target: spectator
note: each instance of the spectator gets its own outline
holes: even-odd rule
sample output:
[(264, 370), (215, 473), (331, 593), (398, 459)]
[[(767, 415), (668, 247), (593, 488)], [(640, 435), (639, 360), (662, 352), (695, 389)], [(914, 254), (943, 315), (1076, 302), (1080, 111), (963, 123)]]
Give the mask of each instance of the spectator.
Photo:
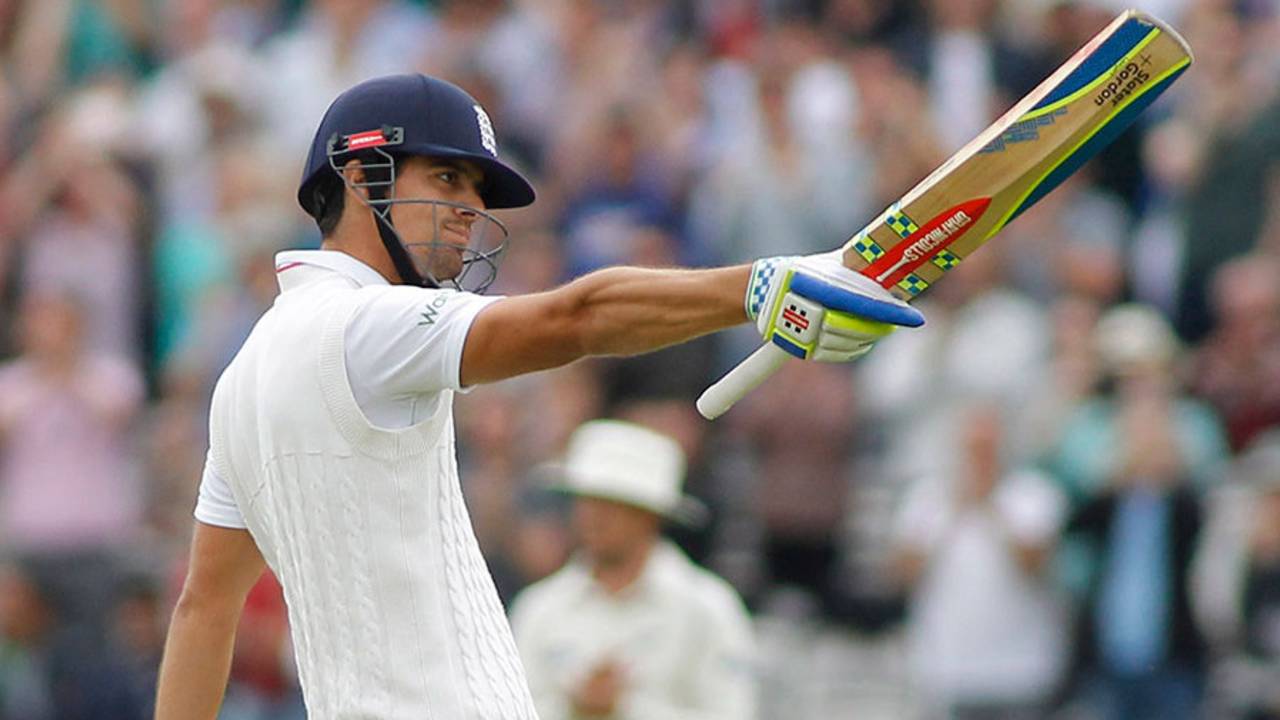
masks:
[(96, 643), (83, 633), (67, 626), (46, 582), (25, 562), (0, 569), (0, 720), (128, 720), (137, 716), (130, 702), (129, 689), (119, 676), (109, 671)]
[(1098, 322), (1093, 339), (1103, 373), (1098, 389), (1075, 409), (1051, 453), (1050, 466), (1067, 491), (1077, 499), (1093, 497), (1123, 472), (1125, 457), (1122, 428), (1124, 415), (1133, 399), (1157, 405), (1160, 412), (1152, 411), (1175, 434), (1180, 474), (1195, 490), (1205, 490), (1217, 480), (1228, 450), (1218, 418), (1207, 406), (1187, 396), (1179, 386), (1176, 364), (1179, 359), (1179, 345), (1168, 324), (1157, 312), (1147, 306), (1127, 305), (1110, 309)]
[[(519, 38), (520, 45), (528, 38), (535, 44), (545, 34), (542, 23), (551, 23), (557, 48), (542, 55), (544, 73), (555, 73), (546, 86), (551, 93), (550, 115), (540, 118), (545, 125), (546, 164), (543, 175), (570, 195), (583, 184), (583, 180), (612, 159), (603, 154), (604, 145), (585, 144), (606, 122), (615, 107), (646, 108), (660, 90), (654, 48), (663, 38), (655, 37), (649, 10), (644, 3), (601, 4), (595, 0), (568, 0), (537, 11), (530, 7), (525, 25), (533, 32)], [(510, 80), (511, 70), (504, 72), (490, 64), (489, 70)]]
[(851, 143), (810, 143), (809, 129), (787, 111), (792, 86), (784, 70), (776, 68), (761, 74), (741, 135), (733, 138), (732, 143), (693, 192), (691, 209), (693, 226), (718, 257), (730, 262), (739, 262), (768, 247), (774, 252), (805, 253), (834, 248), (869, 213), (872, 169)]
[(138, 234), (142, 207), (137, 185), (113, 152), (128, 125), (127, 100), (123, 87), (102, 84), (68, 98), (46, 125), (0, 189), (0, 238), (7, 234), (20, 261), (15, 278), (26, 288), (50, 291), (73, 286), (85, 299), (87, 345), (90, 349), (139, 360), (141, 344), (140, 244)]
[(1236, 635), (1230, 648), (1231, 658), (1223, 666), (1219, 691), (1225, 693), (1229, 709), (1243, 720), (1274, 720), (1280, 717), (1280, 693), (1273, 682), (1280, 667), (1280, 434), (1273, 432), (1260, 438), (1241, 459), (1248, 493), (1247, 508), (1237, 529), (1243, 540), (1240, 562), (1223, 563), (1226, 559), (1220, 549), (1214, 560), (1238, 570), (1230, 579)]
[[(754, 487), (743, 488), (753, 494), (753, 513), (758, 525), (765, 584), (751, 593), (753, 606), (768, 611), (776, 590), (801, 590), (821, 618), (838, 619), (847, 605), (838, 575), (845, 524), (850, 509), (853, 445), (858, 417), (847, 369), (787, 366), (741, 404), (737, 422), (755, 457)], [(780, 426), (773, 412), (783, 405), (805, 409)]]
[(163, 608), (158, 584), (151, 578), (136, 574), (122, 582), (117, 595), (105, 658), (111, 665), (114, 681), (119, 687), (119, 717), (123, 720), (149, 718), (153, 713), (157, 677), (165, 638), (164, 633)]
[(865, 403), (871, 416), (900, 427), (911, 426), (911, 432), (887, 433), (889, 462), (898, 478), (909, 478), (949, 471), (940, 455), (919, 452), (920, 444), (946, 446), (953, 441), (954, 427), (939, 414), (919, 412), (922, 407), (944, 407), (957, 399), (977, 396), (999, 401), (1012, 414), (1006, 448), (1013, 457), (1025, 458), (1034, 439), (1034, 430), (1022, 415), (1035, 412), (1030, 399), (1045, 392), (1049, 360), (1054, 339), (1049, 314), (1033, 299), (1007, 282), (1008, 246), (995, 246), (966, 258), (965, 263), (923, 301), (928, 303), (931, 321), (920, 333), (902, 333), (886, 338), (883, 346), (859, 363), (858, 398)]
[(267, 169), (276, 161), (263, 147), (245, 148), (245, 144), (253, 145), (250, 133), (258, 129), (264, 110), (259, 94), (263, 81), (255, 76), (255, 58), (244, 48), (224, 41), (208, 40), (206, 44), (189, 48), (139, 90), (137, 120), (148, 140), (137, 150), (153, 162), (158, 178), (158, 222), (172, 233), (186, 226), (210, 223), (219, 203), (225, 200), (217, 178), (221, 153), (255, 151), (258, 171)]
[(712, 464), (715, 454), (707, 444), (714, 434), (689, 400), (697, 391), (684, 396), (668, 395), (655, 388), (648, 393), (633, 395), (630, 400), (614, 402), (610, 407), (613, 417), (655, 430), (676, 440), (686, 457), (685, 494), (702, 503), (707, 510), (701, 523), (669, 523), (665, 534), (694, 562), (703, 565), (719, 560), (711, 556), (716, 549), (716, 536), (723, 527), (722, 521), (735, 499)]
[[(557, 41), (556, 29), (563, 26), (555, 15), (563, 9), (559, 4), (541, 3), (509, 3), (511, 8), (477, 28), (484, 38), (454, 64), (474, 63), (481, 72), (491, 78), (499, 93), (498, 104), (493, 107), (503, 129), (504, 147), (511, 147), (516, 157), (528, 160), (540, 175), (546, 145), (557, 123), (564, 120), (560, 101), (564, 86), (562, 49)], [(423, 70), (429, 74), (432, 68), (428, 64)]]
[(307, 4), (295, 27), (271, 39), (263, 49), (260, 62), (271, 68), (263, 94), (275, 100), (267, 108), (268, 131), (285, 157), (295, 158), (308, 146), (311, 128), (317, 126), (329, 102), (344, 89), (370, 77), (412, 70), (422, 45), (430, 40), (432, 28), (431, 18), (418, 6), (405, 0), (318, 0)]
[(1280, 160), (1280, 84), (1276, 70), (1277, 45), (1274, 40), (1275, 16), (1267, 17), (1267, 4), (1226, 5), (1204, 1), (1189, 14), (1187, 30), (1195, 47), (1214, 49), (1202, 56), (1196, 79), (1182, 89), (1197, 99), (1181, 105), (1201, 144), (1195, 181), (1185, 201), (1185, 218), (1188, 241), (1181, 266), (1177, 327), (1181, 335), (1193, 340), (1201, 339), (1211, 327), (1208, 298), (1209, 280), (1219, 265), (1256, 248), (1268, 205), (1268, 182)]
[[(602, 159), (601, 165), (568, 198), (560, 224), (566, 247), (566, 269), (572, 277), (606, 266), (619, 264), (632, 253), (631, 242), (641, 228), (652, 227), (671, 233), (676, 226), (670, 199), (670, 189), (655, 165), (656, 153), (651, 149), (639, 116), (640, 107), (617, 107), (609, 113), (597, 130), (599, 146), (594, 154)], [(680, 257), (686, 264), (690, 257)]]
[(1135, 300), (1157, 307), (1166, 316), (1173, 317), (1177, 311), (1181, 265), (1187, 253), (1190, 240), (1183, 214), (1187, 195), (1196, 179), (1197, 166), (1202, 160), (1199, 156), (1204, 150), (1191, 125), (1179, 118), (1158, 124), (1149, 131), (1144, 139), (1142, 152), (1149, 190), (1148, 202), (1133, 231), (1127, 259), (1129, 281)]
[(44, 720), (54, 717), (54, 699), (50, 679), (46, 677), (37, 661), (38, 644), (48, 635), (54, 623), (55, 613), (48, 600), (35, 585), (32, 579), (13, 567), (5, 567), (0, 573), (0, 639), (3, 644), (0, 669), (0, 718), (7, 720)]
[(490, 36), (501, 17), (504, 3), (500, 0), (440, 0), (433, 25), (432, 42), (423, 44), (421, 69), (424, 73), (449, 75), (459, 67), (479, 66), (485, 50), (491, 43)]
[(1010, 720), (1045, 717), (1049, 699), (1062, 676), (1066, 658), (1065, 612), (1051, 589), (1045, 569), (1066, 511), (1066, 499), (1047, 478), (1032, 470), (1009, 469), (1000, 406), (979, 402), (958, 410), (961, 440), (951, 477), (924, 477), (909, 491), (896, 520), (901, 574), (912, 594), (908, 620), (909, 644), (916, 683), (936, 717), (958, 720)]
[(1262, 431), (1280, 424), (1280, 260), (1256, 252), (1229, 262), (1220, 267), (1211, 286), (1212, 304), (1217, 323), (1195, 355), (1192, 389), (1222, 415), (1230, 447), (1236, 451), (1243, 449)]
[(644, 718), (691, 716), (743, 720), (753, 718), (755, 702), (751, 663), (751, 632), (748, 617), (734, 591), (722, 580), (691, 563), (675, 546), (659, 538), (661, 519), (691, 517), (679, 493), (684, 471), (684, 454), (670, 437), (622, 421), (594, 421), (579, 428), (570, 439), (564, 469), (564, 490), (574, 495), (573, 521), (581, 552), (561, 571), (530, 587), (517, 600), (512, 611), (513, 628), (526, 665), (531, 691), (543, 720), (566, 720), (579, 717)]
[(1066, 424), (1081, 404), (1089, 398), (1099, 382), (1100, 366), (1092, 341), (1095, 325), (1102, 310), (1096, 301), (1081, 296), (1069, 295), (1057, 299), (1048, 309), (1052, 340), (1052, 352), (1047, 364), (1045, 380), (1025, 395), (1022, 435), (1026, 441), (1027, 458), (1039, 461), (1060, 437)]
[(277, 293), (273, 276), (263, 270), (263, 260), (269, 260), (275, 251), (296, 246), (306, 234), (290, 213), (272, 205), (280, 196), (281, 174), (270, 168), (272, 155), (264, 150), (234, 143), (217, 154), (217, 185), (209, 189), (215, 196), (216, 212), (201, 220), (197, 218), (167, 226), (157, 242), (152, 280), (155, 287), (155, 349), (160, 366), (166, 369), (174, 362), (202, 372), (210, 385), (247, 336), (259, 313), (273, 301)]
[(55, 600), (67, 603), (70, 618), (102, 628), (102, 614), (110, 605), (115, 556), (132, 539), (139, 518), (142, 498), (129, 451), (128, 429), (142, 399), (142, 381), (130, 363), (86, 347), (86, 311), (81, 300), (70, 293), (31, 292), (22, 303), (23, 354), (0, 367), (0, 530), (8, 547), (27, 553), (53, 576)]
[(1014, 47), (995, 32), (996, 3), (989, 0), (934, 0), (925, 3), (929, 26), (916, 28), (903, 34), (895, 44), (900, 47), (906, 64), (926, 82), (932, 119), (945, 151), (949, 153), (957, 150), (980, 132), (1006, 108), (1030, 90), (1052, 70)]
[(709, 59), (701, 47), (692, 43), (685, 43), (672, 49), (665, 59), (662, 68), (662, 93), (668, 100), (651, 108), (652, 124), (654, 129), (656, 150), (662, 155), (662, 164), (681, 202), (687, 197), (692, 187), (723, 150), (718, 145), (721, 139), (714, 131), (708, 110), (704, 79), (708, 71)]
[(1158, 385), (1131, 381), (1119, 390), (1110, 431), (1115, 436), (1114, 461), (1108, 471), (1109, 482), (1073, 513), (1067, 529), (1096, 549), (1096, 569), (1083, 598), (1083, 616), (1076, 646), (1078, 677), (1084, 678), (1087, 696), (1103, 718), (1121, 720), (1196, 718), (1203, 688), (1206, 656), (1204, 641), (1192, 615), (1189, 576), (1203, 517), (1196, 490), (1190, 481), (1191, 464), (1186, 446), (1180, 439), (1175, 401)]

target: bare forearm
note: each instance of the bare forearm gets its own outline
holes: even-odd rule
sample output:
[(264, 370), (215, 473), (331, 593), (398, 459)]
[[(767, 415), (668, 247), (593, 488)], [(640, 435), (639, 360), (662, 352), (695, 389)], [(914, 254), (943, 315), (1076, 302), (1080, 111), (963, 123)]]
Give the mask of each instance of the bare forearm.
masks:
[(155, 720), (213, 720), (217, 716), (228, 680), (237, 621), (239, 613), (227, 611), (216, 612), (187, 607), (180, 603), (172, 619), (160, 670)]
[(651, 351), (745, 322), (744, 299), (749, 271), (748, 266), (704, 270), (655, 270), (635, 268), (611, 268), (581, 278), (563, 289), (572, 294), (584, 323), (582, 338), (586, 355), (626, 355)]
[(597, 271), (552, 291), (504, 299), (484, 309), (473, 324), (462, 353), (461, 382), (466, 385), (496, 381), (522, 374), (561, 366), (588, 355), (627, 355), (652, 351), (747, 321), (744, 305), (749, 266), (700, 270), (649, 269), (622, 267)]

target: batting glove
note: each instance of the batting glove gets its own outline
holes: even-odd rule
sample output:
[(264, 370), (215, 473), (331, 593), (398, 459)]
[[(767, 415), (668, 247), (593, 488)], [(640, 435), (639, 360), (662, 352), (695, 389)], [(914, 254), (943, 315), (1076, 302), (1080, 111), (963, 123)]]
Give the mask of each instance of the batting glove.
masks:
[(923, 315), (868, 278), (845, 267), (841, 261), (841, 253), (837, 251), (807, 256), (783, 256), (760, 259), (754, 262), (746, 298), (746, 310), (764, 338), (797, 358), (828, 362), (850, 361), (866, 353), (876, 342), (899, 326), (918, 327), (925, 323)]

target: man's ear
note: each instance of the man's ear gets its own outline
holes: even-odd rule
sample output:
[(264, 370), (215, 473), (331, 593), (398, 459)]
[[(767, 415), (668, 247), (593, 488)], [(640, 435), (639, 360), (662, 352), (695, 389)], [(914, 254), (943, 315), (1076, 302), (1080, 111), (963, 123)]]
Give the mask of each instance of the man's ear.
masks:
[(346, 182), (347, 191), (358, 194), (361, 198), (367, 200), (368, 196), (367, 188), (361, 186), (367, 180), (363, 165), (359, 159), (350, 159), (342, 166), (342, 174)]

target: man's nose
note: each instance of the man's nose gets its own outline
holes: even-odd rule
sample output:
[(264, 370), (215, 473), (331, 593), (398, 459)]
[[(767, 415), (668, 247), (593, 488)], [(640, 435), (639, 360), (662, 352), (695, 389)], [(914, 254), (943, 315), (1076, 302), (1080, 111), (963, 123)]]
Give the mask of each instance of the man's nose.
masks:
[(475, 209), (468, 207), (459, 207), (455, 206), (453, 210), (456, 217), (466, 224), (468, 228), (479, 218), (479, 213)]

